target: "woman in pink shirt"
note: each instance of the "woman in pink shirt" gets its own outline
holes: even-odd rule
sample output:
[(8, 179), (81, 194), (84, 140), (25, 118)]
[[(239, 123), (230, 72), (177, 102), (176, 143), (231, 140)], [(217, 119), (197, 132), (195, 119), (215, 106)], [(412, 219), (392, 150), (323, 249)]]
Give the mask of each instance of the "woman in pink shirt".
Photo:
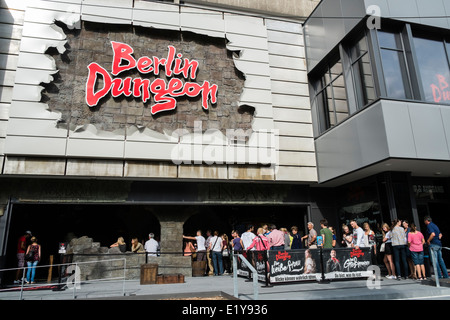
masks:
[(259, 251), (268, 250), (269, 248), (269, 242), (267, 238), (267, 237), (264, 236), (264, 232), (263, 228), (258, 228), (257, 233), (258, 234), (253, 240), (249, 247), (248, 246), (247, 250), (253, 249), (251, 248), (256, 247), (256, 250)]
[(426, 280), (424, 264), (424, 259), (423, 244), (425, 244), (424, 236), (421, 232), (417, 230), (415, 225), (412, 222), (410, 226), (410, 231), (408, 235), (408, 245), (411, 252), (411, 257), (415, 266), (416, 276), (418, 280)]

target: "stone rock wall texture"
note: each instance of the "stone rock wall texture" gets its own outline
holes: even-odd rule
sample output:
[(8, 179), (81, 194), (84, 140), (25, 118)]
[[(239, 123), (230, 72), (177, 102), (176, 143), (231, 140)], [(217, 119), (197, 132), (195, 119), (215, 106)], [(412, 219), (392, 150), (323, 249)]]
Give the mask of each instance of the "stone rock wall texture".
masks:
[[(59, 72), (52, 83), (46, 85), (42, 95), (50, 110), (60, 112), (62, 116), (59, 126), (68, 126), (72, 131), (78, 126), (93, 124), (97, 129), (126, 135), (126, 130), (131, 126), (146, 127), (152, 130), (170, 133), (177, 129), (186, 129), (192, 132), (194, 121), (202, 121), (202, 130), (217, 129), (225, 133), (227, 129), (251, 129), (254, 108), (244, 107), (239, 109), (238, 104), (244, 83), (244, 77), (235, 67), (231, 52), (226, 49), (226, 40), (193, 34), (188, 32), (163, 31), (139, 27), (107, 25), (84, 22), (82, 28), (74, 31), (64, 28), (68, 38), (67, 51), (62, 55), (49, 51), (55, 60)], [(110, 94), (101, 100), (98, 106), (91, 108), (85, 103), (85, 88), (88, 75), (88, 66), (92, 61), (97, 63), (111, 73), (113, 53), (111, 41), (126, 43), (134, 49), (134, 58), (137, 59), (143, 56), (165, 58), (168, 52), (168, 46), (172, 45), (185, 58), (199, 61), (199, 69), (196, 80), (189, 80), (201, 84), (205, 79), (218, 86), (218, 101), (207, 110), (202, 109), (201, 98), (177, 98), (177, 106), (175, 110), (162, 112), (152, 116), (150, 106), (154, 104), (153, 96), (145, 105), (139, 98), (121, 96), (113, 99)], [(148, 78), (152, 81), (157, 77), (152, 73), (144, 76), (134, 69), (125, 72), (117, 77)], [(162, 71), (158, 77), (167, 77)]]

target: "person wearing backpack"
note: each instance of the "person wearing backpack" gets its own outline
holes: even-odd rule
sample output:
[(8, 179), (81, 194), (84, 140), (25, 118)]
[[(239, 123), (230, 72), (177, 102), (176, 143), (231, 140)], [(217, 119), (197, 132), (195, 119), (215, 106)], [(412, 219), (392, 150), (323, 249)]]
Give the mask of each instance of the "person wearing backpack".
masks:
[(28, 271), (27, 269), (26, 283), (29, 283), (34, 284), (35, 273), (36, 267), (39, 262), (41, 258), (41, 246), (37, 243), (37, 239), (33, 236), (31, 239), (31, 243), (28, 247), (26, 253), (26, 257), (30, 255), (31, 256), (27, 261)]

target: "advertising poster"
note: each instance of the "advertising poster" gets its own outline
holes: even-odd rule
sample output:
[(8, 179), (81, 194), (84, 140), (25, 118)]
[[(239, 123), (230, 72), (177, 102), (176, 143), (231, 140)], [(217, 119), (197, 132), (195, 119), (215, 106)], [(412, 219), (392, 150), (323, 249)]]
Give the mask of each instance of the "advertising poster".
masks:
[[(267, 255), (267, 251), (244, 251), (240, 252), (252, 265), (257, 271), (258, 275), (258, 281), (265, 282), (265, 273), (267, 261), (267, 257), (264, 257)], [(238, 276), (249, 277), (253, 278), (253, 274), (251, 271), (242, 259), (238, 258), (238, 267), (237, 272)]]
[(323, 249), (323, 258), (325, 278), (332, 280), (357, 278), (370, 276), (373, 272), (367, 272), (368, 267), (371, 265), (371, 253), (370, 248), (361, 248), (357, 249), (353, 248), (339, 248), (335, 249)]
[(320, 251), (317, 249), (301, 249), (299, 250), (275, 251), (269, 251), (269, 262), (270, 270), (269, 274), (270, 278), (270, 283), (275, 283), (297, 281), (319, 280), (321, 276), (321, 272)]

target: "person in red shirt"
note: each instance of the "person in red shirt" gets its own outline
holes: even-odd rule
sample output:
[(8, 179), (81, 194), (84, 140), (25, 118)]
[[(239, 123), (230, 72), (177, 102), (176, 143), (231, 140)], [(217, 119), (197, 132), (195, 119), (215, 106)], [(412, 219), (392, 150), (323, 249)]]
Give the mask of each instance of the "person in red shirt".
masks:
[(31, 231), (26, 231), (25, 234), (20, 237), (18, 241), (17, 251), (18, 267), (16, 274), (16, 278), (14, 282), (16, 284), (22, 283), (19, 279), (20, 278), (22, 273), (23, 273), (23, 269), (21, 269), (25, 267), (25, 259), (24, 259), (27, 246), (27, 242), (32, 235)]

